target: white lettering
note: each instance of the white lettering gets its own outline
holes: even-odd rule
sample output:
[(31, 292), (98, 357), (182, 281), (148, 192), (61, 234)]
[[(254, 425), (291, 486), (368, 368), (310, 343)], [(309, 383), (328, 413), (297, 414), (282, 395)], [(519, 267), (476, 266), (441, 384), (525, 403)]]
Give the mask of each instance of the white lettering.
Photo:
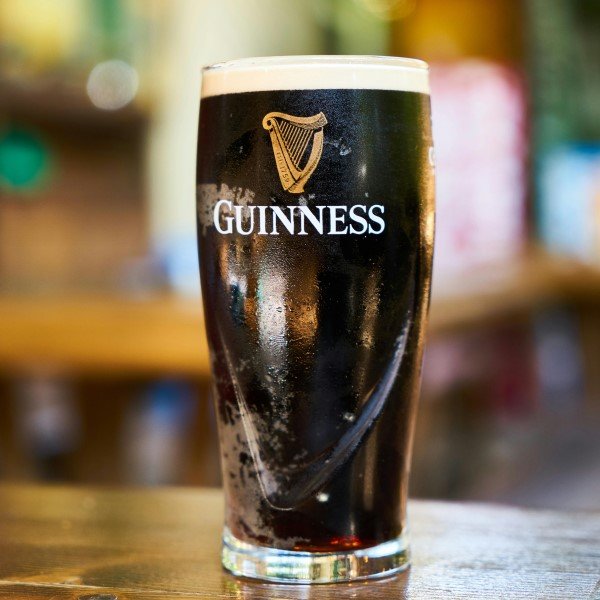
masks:
[(258, 206), (259, 214), (259, 226), (258, 235), (267, 235), (266, 224), (266, 214), (267, 206), (260, 205)]
[(368, 229), (369, 233), (380, 234), (384, 231), (385, 227), (385, 223), (383, 219), (375, 214), (375, 209), (380, 209), (381, 215), (383, 215), (385, 211), (385, 207), (382, 205), (373, 205), (369, 208), (368, 215), (372, 222), (374, 222), (380, 225), (380, 229), (375, 230), (370, 224)]
[(221, 228), (219, 220), (220, 212), (220, 208), (223, 204), (228, 206), (228, 211), (231, 212), (232, 203), (230, 201), (222, 199), (217, 202), (214, 208), (213, 217), (215, 227), (218, 232), (222, 234), (233, 234), (233, 222), (234, 218), (233, 216), (225, 217), (223, 219), (227, 224), (225, 229)]
[(301, 218), (299, 235), (308, 235), (305, 229), (305, 218), (307, 218), (315, 229), (319, 234), (323, 234), (323, 214), (324, 206), (318, 206), (315, 208), (319, 209), (319, 217), (315, 216), (307, 206), (301, 205), (297, 207)]
[(290, 234), (294, 235), (294, 210), (297, 206), (288, 206), (290, 214), (289, 218), (285, 215), (280, 207), (274, 206), (272, 209), (273, 221), (273, 225), (271, 235), (279, 235), (276, 227), (277, 225), (277, 219), (279, 219), (283, 226), (287, 229)]
[(344, 213), (348, 210), (348, 207), (343, 205), (335, 205), (333, 206), (329, 206), (330, 216), (330, 227), (329, 234), (332, 235), (338, 234), (341, 235), (348, 233), (348, 228), (347, 226), (342, 230), (337, 229), (337, 222), (345, 223), (345, 214), (337, 215), (336, 213), (340, 211)]
[(350, 219), (356, 223), (362, 226), (362, 229), (358, 230), (351, 223), (350, 228), (350, 233), (360, 235), (364, 234), (367, 230), (368, 226), (366, 218), (363, 217), (356, 214), (356, 209), (361, 209), (366, 215), (367, 211), (367, 207), (364, 205), (354, 205), (350, 207), (349, 213)]
[(217, 232), (224, 235), (236, 233), (243, 236), (255, 235), (280, 235), (281, 231), (294, 235), (308, 235), (307, 222), (311, 225), (317, 234), (339, 235), (351, 234), (356, 235), (372, 234), (379, 235), (385, 231), (385, 205), (376, 204), (369, 207), (363, 204), (319, 206), (311, 208), (305, 205), (278, 206), (237, 204), (225, 199), (219, 199), (213, 210), (213, 223)]
[[(249, 235), (253, 233), (254, 225), (254, 212), (255, 206), (242, 206), (236, 205), (234, 208), (235, 215), (236, 229), (239, 234), (244, 235)], [(244, 216), (243, 212), (244, 208), (249, 212), (249, 223), (248, 230), (244, 231), (242, 226), (243, 224)]]

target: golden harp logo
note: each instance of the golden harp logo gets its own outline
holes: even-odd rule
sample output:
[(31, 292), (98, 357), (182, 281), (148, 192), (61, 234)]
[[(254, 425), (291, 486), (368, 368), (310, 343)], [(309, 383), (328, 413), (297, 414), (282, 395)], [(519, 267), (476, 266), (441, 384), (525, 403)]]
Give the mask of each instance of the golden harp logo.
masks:
[[(262, 123), (263, 128), (269, 131), (276, 164), (283, 189), (292, 193), (300, 193), (304, 192), (304, 186), (318, 165), (322, 152), (324, 140), (323, 128), (327, 123), (327, 119), (322, 112), (310, 117), (298, 117), (279, 112), (271, 112), (264, 116)], [(308, 146), (312, 139), (312, 145), (309, 156), (305, 159)]]

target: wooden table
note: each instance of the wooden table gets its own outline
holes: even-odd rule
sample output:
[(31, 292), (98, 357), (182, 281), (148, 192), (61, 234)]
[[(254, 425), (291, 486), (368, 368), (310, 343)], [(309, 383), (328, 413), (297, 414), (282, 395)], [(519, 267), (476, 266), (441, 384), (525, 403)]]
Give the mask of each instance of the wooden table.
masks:
[(0, 598), (108, 600), (235, 598), (239, 600), (312, 599), (488, 599), (499, 600), (522, 599), (600, 599), (600, 513), (569, 514), (531, 511), (496, 506), (414, 501), (410, 507), (414, 557), (412, 570), (394, 577), (367, 583), (308, 586), (276, 585), (237, 579), (223, 572), (219, 564), (219, 537), (222, 515), (222, 494), (215, 490), (170, 489), (125, 491), (78, 488), (0, 485)]

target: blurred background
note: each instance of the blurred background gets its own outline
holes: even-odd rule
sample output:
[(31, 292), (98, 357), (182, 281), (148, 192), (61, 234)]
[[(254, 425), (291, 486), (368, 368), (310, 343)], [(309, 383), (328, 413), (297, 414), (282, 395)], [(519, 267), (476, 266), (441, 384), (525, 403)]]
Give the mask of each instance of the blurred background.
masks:
[(0, 479), (100, 484), (219, 484), (216, 432), (208, 392), (209, 365), (200, 305), (195, 236), (195, 146), (201, 64), (246, 56), (293, 54), (389, 54), (422, 58), (430, 62), (438, 182), (437, 241), (431, 319), (413, 468), (412, 495), (420, 497), (500, 501), (535, 507), (600, 508), (600, 2), (589, 0), (0, 0)]

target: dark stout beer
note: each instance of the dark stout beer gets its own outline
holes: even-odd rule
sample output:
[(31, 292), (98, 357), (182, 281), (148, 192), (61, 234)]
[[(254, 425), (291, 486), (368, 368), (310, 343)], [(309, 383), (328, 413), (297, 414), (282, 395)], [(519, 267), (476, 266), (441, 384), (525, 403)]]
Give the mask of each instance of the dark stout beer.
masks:
[[(282, 580), (332, 580), (368, 576), (405, 565), (405, 546), (391, 548), (397, 562), (376, 563), (381, 550), (356, 569), (356, 557), (367, 556), (370, 548), (402, 540), (412, 437), (430, 284), (433, 235), (432, 145), (426, 69), (422, 63), (400, 59), (307, 58), (240, 61), (206, 70), (200, 114), (197, 173), (199, 249), (203, 298), (212, 362), (214, 396), (218, 417), (226, 504), (225, 565), (236, 573)], [(301, 552), (334, 553), (337, 560), (336, 573), (315, 576)], [(298, 556), (303, 567), (293, 573), (276, 562), (268, 570), (257, 556), (261, 547), (288, 560)], [(250, 572), (247, 567), (249, 555), (255, 565)]]

